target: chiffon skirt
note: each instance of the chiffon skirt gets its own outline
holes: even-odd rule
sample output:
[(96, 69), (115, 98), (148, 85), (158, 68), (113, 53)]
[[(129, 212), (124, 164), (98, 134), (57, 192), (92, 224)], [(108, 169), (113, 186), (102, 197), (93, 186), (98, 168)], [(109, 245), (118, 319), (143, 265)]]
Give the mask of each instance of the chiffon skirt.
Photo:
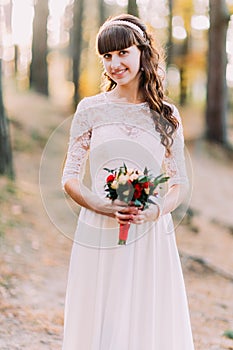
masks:
[(70, 263), (66, 299), (63, 350), (194, 350), (186, 293), (180, 261), (177, 249), (171, 214), (164, 215), (157, 223), (148, 223), (141, 225), (131, 225), (127, 245), (123, 246), (117, 246), (118, 230), (115, 220), (94, 213), (86, 209), (82, 209), (79, 219), (73, 245)]

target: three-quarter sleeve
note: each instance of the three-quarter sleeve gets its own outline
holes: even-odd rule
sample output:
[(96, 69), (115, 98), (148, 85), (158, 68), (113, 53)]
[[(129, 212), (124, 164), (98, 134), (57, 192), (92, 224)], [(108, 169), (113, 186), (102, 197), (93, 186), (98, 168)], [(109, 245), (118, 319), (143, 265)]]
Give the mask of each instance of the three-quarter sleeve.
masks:
[(62, 186), (63, 190), (66, 182), (70, 179), (75, 179), (79, 178), (82, 173), (83, 167), (85, 164), (87, 158), (91, 140), (92, 128), (88, 119), (88, 112), (85, 108), (85, 104), (82, 100), (79, 104), (73, 118), (71, 125), (69, 139), (68, 149), (64, 166), (62, 177)]
[(181, 118), (177, 109), (174, 107), (173, 113), (179, 122), (179, 125), (174, 137), (174, 141), (171, 147), (171, 154), (164, 157), (164, 161), (163, 163), (165, 170), (166, 174), (170, 177), (169, 182), (169, 187), (176, 184), (188, 184), (189, 182), (187, 174), (186, 167), (184, 149), (184, 143), (183, 128)]

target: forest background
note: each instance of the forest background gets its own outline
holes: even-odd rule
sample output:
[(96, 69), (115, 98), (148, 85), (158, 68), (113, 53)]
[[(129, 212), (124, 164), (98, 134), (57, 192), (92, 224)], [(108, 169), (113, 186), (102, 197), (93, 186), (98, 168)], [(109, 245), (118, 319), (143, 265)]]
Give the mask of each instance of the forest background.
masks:
[(185, 278), (196, 350), (233, 349), (233, 214), (232, 210), (233, 188), (232, 184), (233, 168), (233, 1), (212, 0), (5, 0), (0, 0), (0, 217), (0, 349), (57, 349), (61, 347), (65, 290), (72, 239), (79, 209), (62, 192), (60, 182), (61, 171), (67, 146), (70, 122), (78, 102), (82, 97), (92, 95), (100, 91), (102, 67), (95, 51), (95, 37), (99, 27), (107, 17), (125, 12), (140, 16), (164, 48), (166, 58), (164, 65), (166, 76), (165, 84), (169, 97), (179, 108), (184, 126), (186, 160), (191, 185), (188, 199), (173, 214), (176, 225), (177, 241)]

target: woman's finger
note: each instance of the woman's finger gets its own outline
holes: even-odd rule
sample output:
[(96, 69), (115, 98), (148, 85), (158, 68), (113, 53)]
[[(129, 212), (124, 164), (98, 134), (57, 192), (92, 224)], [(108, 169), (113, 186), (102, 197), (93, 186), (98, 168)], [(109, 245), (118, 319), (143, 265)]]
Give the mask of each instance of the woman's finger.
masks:
[(130, 207), (126, 206), (128, 207), (118, 207), (117, 211), (124, 214), (128, 214), (137, 215), (138, 213), (138, 208), (136, 207)]
[(125, 220), (128, 221), (133, 219), (132, 214), (125, 213), (127, 214), (117, 211), (115, 214), (116, 218), (121, 220)]
[(128, 204), (123, 201), (118, 200), (120, 199), (115, 199), (113, 202), (115, 205), (123, 207), (128, 207)]

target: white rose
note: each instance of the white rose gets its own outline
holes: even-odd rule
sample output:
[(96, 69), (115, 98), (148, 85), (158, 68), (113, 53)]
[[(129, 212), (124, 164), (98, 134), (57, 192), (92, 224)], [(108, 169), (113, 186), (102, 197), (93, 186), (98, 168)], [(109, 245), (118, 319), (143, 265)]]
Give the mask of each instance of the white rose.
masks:
[(138, 177), (138, 175), (134, 173), (131, 175), (130, 175), (129, 179), (132, 181), (136, 180)]
[(127, 190), (123, 192), (123, 195), (128, 196), (129, 194), (129, 190)]
[(117, 189), (118, 187), (119, 186), (117, 181), (115, 180), (114, 180), (111, 185), (112, 190), (113, 189)]
[(121, 174), (118, 179), (118, 181), (119, 183), (124, 185), (125, 184), (126, 184), (129, 179), (129, 177), (130, 176), (126, 175)]
[(149, 186), (148, 188), (144, 188), (145, 193), (148, 195), (149, 195), (149, 189), (150, 191)]

